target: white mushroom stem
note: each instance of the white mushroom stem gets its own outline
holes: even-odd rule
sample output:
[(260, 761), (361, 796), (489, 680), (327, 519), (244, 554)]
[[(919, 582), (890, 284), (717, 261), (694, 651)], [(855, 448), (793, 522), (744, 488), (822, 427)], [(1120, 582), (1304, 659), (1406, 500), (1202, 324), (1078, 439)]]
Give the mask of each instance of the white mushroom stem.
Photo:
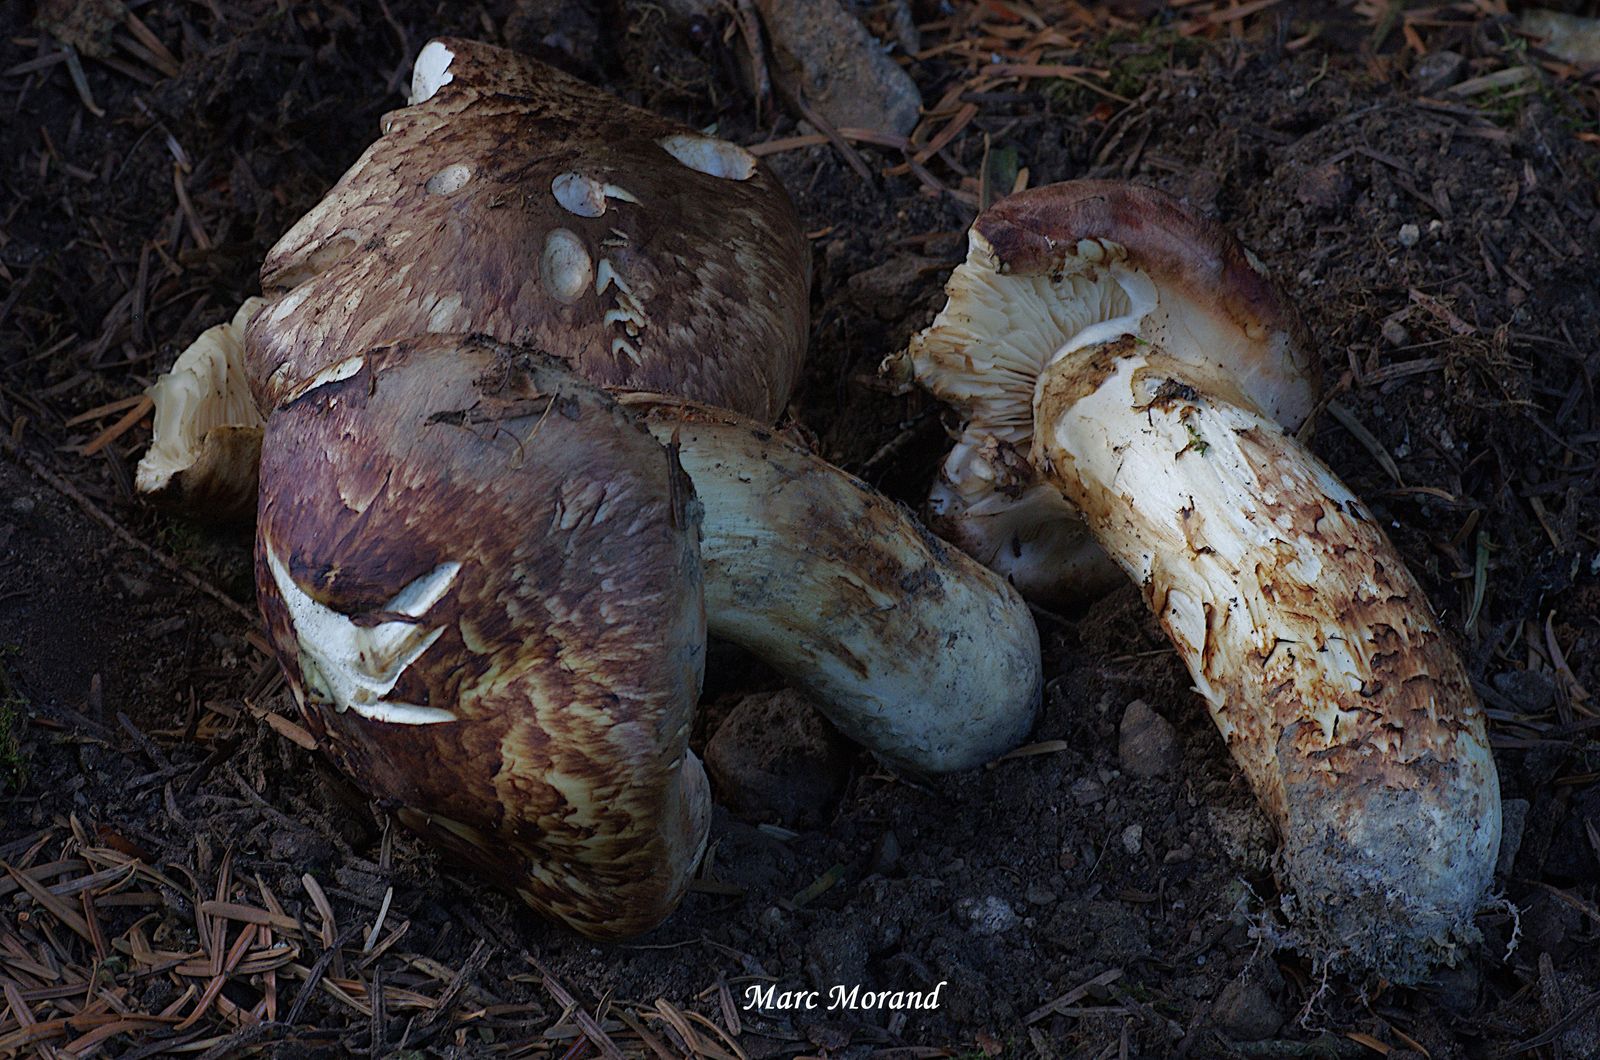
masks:
[(1081, 511), (1103, 548), (1134, 578), (1180, 654), (1234, 756), (1284, 837), (1282, 882), (1293, 897), (1296, 929), (1313, 950), (1408, 982), (1477, 934), (1471, 920), (1491, 881), (1500, 833), (1499, 789), (1480, 703), (1423, 593), (1366, 507), (1319, 461), (1216, 371), (1182, 363), (1143, 339), (1099, 336), (1065, 347), (1041, 377), (1035, 398), (1034, 462)]
[(150, 498), (185, 510), (190, 515), (220, 519), (248, 517), (255, 509), (258, 460), (264, 420), (254, 402), (244, 367), (243, 334), (247, 323), (266, 302), (260, 297), (247, 299), (229, 322), (207, 329), (179, 356), (172, 368), (147, 391), (154, 404), (154, 438), (150, 449), (141, 460), (136, 473), (136, 489)]
[(975, 767), (1015, 747), (1025, 738), (1035, 718), (1041, 687), (1040, 648), (1033, 618), (1018, 594), (1000, 578), (925, 531), (907, 511), (850, 476), (753, 421), (703, 406), (639, 395), (626, 397), (661, 443), (674, 447), (704, 509), (701, 541), (708, 631), (748, 648), (812, 694), (839, 730), (893, 764), (931, 773)]

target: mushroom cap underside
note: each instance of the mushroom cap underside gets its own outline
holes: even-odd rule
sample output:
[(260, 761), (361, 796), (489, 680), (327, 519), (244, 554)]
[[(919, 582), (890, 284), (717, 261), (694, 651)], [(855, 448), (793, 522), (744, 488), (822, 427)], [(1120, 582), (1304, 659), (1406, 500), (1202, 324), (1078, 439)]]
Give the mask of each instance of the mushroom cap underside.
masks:
[(917, 379), (968, 417), (971, 428), (1024, 446), (1032, 430), (1032, 398), (1042, 368), (1064, 349), (1128, 332), (1157, 343), (1174, 356), (1234, 379), (1246, 395), (1287, 429), (1295, 430), (1315, 406), (1320, 387), (1320, 365), (1300, 315), (1278, 283), (1228, 231), (1157, 189), (1117, 181), (1074, 181), (1032, 189), (1004, 199), (977, 218), (969, 234), (969, 255), (947, 283), (948, 304), (928, 329), (913, 338), (908, 351)]
[(1161, 344), (1176, 356), (1211, 363), (1240, 380), (1247, 395), (1288, 429), (1295, 430), (1314, 406), (1320, 386), (1321, 366), (1302, 318), (1280, 283), (1227, 229), (1159, 189), (1129, 182), (1085, 180), (1043, 186), (1003, 199), (978, 218), (972, 229), (987, 241), (1002, 272), (1011, 275), (1047, 274), (1062, 268), (1064, 255), (1083, 255), (1093, 259), (1095, 251), (1082, 243), (1109, 245), (1107, 259), (1149, 276), (1167, 313), (1188, 318), (1174, 323), (1174, 334), (1160, 335)]
[(1256, 259), (1226, 230), (1156, 189), (1116, 181), (1075, 181), (1028, 190), (1000, 201), (979, 217), (970, 231), (968, 256), (946, 283), (947, 302), (932, 324), (909, 342), (903, 361), (920, 384), (953, 407), (964, 421), (961, 437), (944, 464), (929, 501), (930, 525), (976, 558), (1007, 573), (1031, 600), (1067, 608), (1092, 600), (1115, 582), (1114, 571), (1088, 540), (1066, 502), (1057, 503), (1030, 462), (1037, 392), (1047, 365), (1077, 348), (1128, 334), (1160, 346), (1208, 376), (1215, 389), (1237, 394), (1292, 430), (1314, 409), (1319, 393), (1319, 363), (1297, 310)]
[(264, 303), (259, 297), (246, 300), (230, 321), (206, 329), (181, 353), (171, 369), (146, 391), (154, 405), (153, 443), (138, 464), (135, 481), (138, 492), (151, 501), (205, 522), (248, 522), (256, 509), (257, 473), (263, 419), (255, 405), (244, 367), (243, 340), (246, 324)]

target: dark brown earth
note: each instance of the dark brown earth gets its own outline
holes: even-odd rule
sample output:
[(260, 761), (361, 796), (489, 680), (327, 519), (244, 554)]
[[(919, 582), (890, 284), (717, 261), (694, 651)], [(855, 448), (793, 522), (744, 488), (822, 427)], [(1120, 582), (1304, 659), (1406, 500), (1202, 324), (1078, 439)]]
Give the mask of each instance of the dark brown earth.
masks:
[[(476, 36), (549, 58), (627, 98), (748, 144), (799, 133), (786, 106), (753, 104), (724, 14), (687, 22), (650, 3), (129, 3), (170, 59), (139, 43), (114, 2), (10, 5), (0, 11), (0, 586), (0, 694), (16, 747), (0, 746), (6, 792), (0, 859), (30, 875), (0, 880), (0, 1052), (40, 1051), (76, 1040), (103, 1055), (148, 1056), (182, 1045), (206, 1055), (597, 1055), (565, 992), (598, 1038), (635, 1052), (721, 1056), (736, 1046), (680, 1012), (702, 1013), (749, 1055), (831, 1055), (1577, 1057), (1600, 1056), (1600, 481), (1600, 340), (1600, 216), (1596, 78), (1535, 63), (1524, 81), (1456, 96), (1424, 81), (1445, 49), (1465, 57), (1464, 80), (1537, 61), (1506, 18), (1448, 5), (1400, 26), (1376, 7), (1278, 5), (1198, 31), (1209, 5), (1114, 4), (1116, 32), (1038, 4), (957, 4), (954, 22), (917, 3), (925, 46), (1055, 23), (1066, 40), (1046, 58), (1110, 71), (1097, 91), (1040, 76), (977, 95), (978, 115), (927, 167), (930, 179), (959, 189), (963, 169), (1031, 180), (1124, 176), (1156, 184), (1230, 226), (1292, 287), (1321, 346), (1332, 404), (1317, 418), (1313, 447), (1377, 512), (1456, 638), (1488, 707), (1509, 815), (1526, 817), (1500, 880), (1506, 905), (1479, 918), (1485, 944), (1421, 990), (1325, 976), (1302, 954), (1270, 952), (1273, 840), (1171, 652), (1130, 586), (1086, 616), (1039, 615), (1049, 683), (1036, 754), (936, 782), (894, 776), (858, 754), (837, 809), (795, 835), (718, 811), (705, 883), (664, 926), (632, 945), (597, 946), (538, 922), (389, 823), (262, 711), (293, 712), (250, 620), (249, 537), (194, 529), (135, 504), (130, 473), (148, 438), (147, 420), (82, 456), (121, 410), (68, 426), (72, 416), (141, 392), (188, 341), (252, 293), (262, 254), (369, 143), (420, 45), (437, 32)], [(909, 175), (883, 176), (902, 155), (863, 146), (870, 182), (826, 144), (769, 156), (813, 236), (813, 334), (806, 386), (792, 412), (826, 455), (911, 505), (921, 501), (945, 443), (939, 410), (878, 382), (875, 365), (931, 319), (975, 209)], [(745, 1012), (744, 990), (774, 980), (783, 989), (943, 989), (933, 1012)], [(1176, 726), (1177, 766), (1147, 779), (1121, 769), (1118, 721), (1141, 698)], [(277, 900), (289, 920), (245, 945), (294, 944), (294, 966), (270, 974), (224, 965), (252, 910)], [(707, 718), (777, 681), (731, 649), (712, 650)], [(969, 74), (955, 49), (909, 64), (929, 106)], [(358, 954), (391, 888), (382, 934), (410, 925), (378, 958)], [(83, 93), (36, 15), (82, 53)], [(70, 884), (131, 855), (152, 869)], [(186, 958), (190, 964), (135, 959), (133, 942)], [(127, 1019), (172, 1008), (165, 1026)]]

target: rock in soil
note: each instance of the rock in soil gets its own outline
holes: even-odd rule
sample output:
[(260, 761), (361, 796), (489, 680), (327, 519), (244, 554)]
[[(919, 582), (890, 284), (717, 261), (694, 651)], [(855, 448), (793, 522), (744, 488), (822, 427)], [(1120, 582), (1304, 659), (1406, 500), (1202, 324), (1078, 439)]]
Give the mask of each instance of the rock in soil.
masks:
[(937, 263), (916, 255), (901, 255), (868, 269), (855, 273), (846, 283), (853, 303), (884, 320), (895, 320), (903, 317), (926, 286), (925, 273), (938, 269)]
[(708, 744), (705, 763), (717, 799), (737, 814), (790, 826), (814, 827), (827, 819), (845, 788), (852, 756), (850, 746), (800, 693), (787, 690), (747, 696), (728, 714)]
[(997, 935), (1013, 929), (1021, 920), (1005, 899), (990, 895), (979, 898), (964, 898), (957, 903), (956, 910), (958, 917), (967, 922), (973, 932), (980, 935)]
[(1466, 62), (1463, 56), (1453, 51), (1439, 50), (1420, 57), (1413, 66), (1410, 76), (1413, 87), (1420, 95), (1434, 95), (1456, 84), (1461, 78)]
[(771, 43), (779, 75), (798, 85), (808, 103), (836, 127), (866, 128), (908, 135), (920, 117), (921, 95), (908, 73), (885, 54), (880, 44), (852, 14), (842, 8), (836, 0), (760, 0), (759, 6)]
[(1553, 707), (1558, 689), (1552, 678), (1542, 672), (1527, 670), (1512, 670), (1494, 675), (1492, 682), (1494, 687), (1513, 702), (1521, 712), (1528, 714), (1541, 713)]
[(1133, 776), (1148, 779), (1168, 774), (1177, 766), (1180, 757), (1175, 728), (1171, 723), (1153, 711), (1143, 699), (1137, 699), (1128, 704), (1121, 721), (1119, 733), (1119, 756), (1122, 769)]
[(1258, 1041), (1274, 1036), (1283, 1024), (1283, 1019), (1265, 985), (1253, 978), (1232, 981), (1222, 990), (1213, 1008), (1213, 1014), (1223, 1032), (1233, 1039), (1241, 1041)]

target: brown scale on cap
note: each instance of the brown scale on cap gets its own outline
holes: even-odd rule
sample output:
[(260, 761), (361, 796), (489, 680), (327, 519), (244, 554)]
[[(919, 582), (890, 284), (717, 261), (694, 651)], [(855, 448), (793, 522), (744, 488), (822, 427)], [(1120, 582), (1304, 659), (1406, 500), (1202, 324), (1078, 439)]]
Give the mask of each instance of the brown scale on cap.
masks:
[(806, 340), (809, 252), (793, 209), (773, 174), (742, 149), (629, 105), (562, 72), (510, 52), (470, 41), (443, 38), (425, 47), (413, 87), (427, 98), (385, 116), (384, 134), (268, 255), (261, 272), (263, 291), (277, 302), (254, 319), (248, 334), (251, 383), (261, 407), (270, 408), (301, 383), (353, 351), (425, 332), (485, 333), (502, 341), (550, 350), (591, 381), (620, 389), (668, 391), (771, 421), (780, 413), (797, 378)]
[(369, 351), (344, 378), (312, 388), (272, 414), (265, 439), (257, 556), (257, 587), (274, 645), (313, 730), (370, 793), (407, 808), (404, 818), (516, 889), (533, 908), (595, 937), (620, 938), (650, 928), (676, 907), (705, 841), (709, 803), (702, 771), (686, 745), (703, 666), (704, 625), (693, 492), (671, 455), (605, 395), (550, 360), (475, 338), (429, 337)]

